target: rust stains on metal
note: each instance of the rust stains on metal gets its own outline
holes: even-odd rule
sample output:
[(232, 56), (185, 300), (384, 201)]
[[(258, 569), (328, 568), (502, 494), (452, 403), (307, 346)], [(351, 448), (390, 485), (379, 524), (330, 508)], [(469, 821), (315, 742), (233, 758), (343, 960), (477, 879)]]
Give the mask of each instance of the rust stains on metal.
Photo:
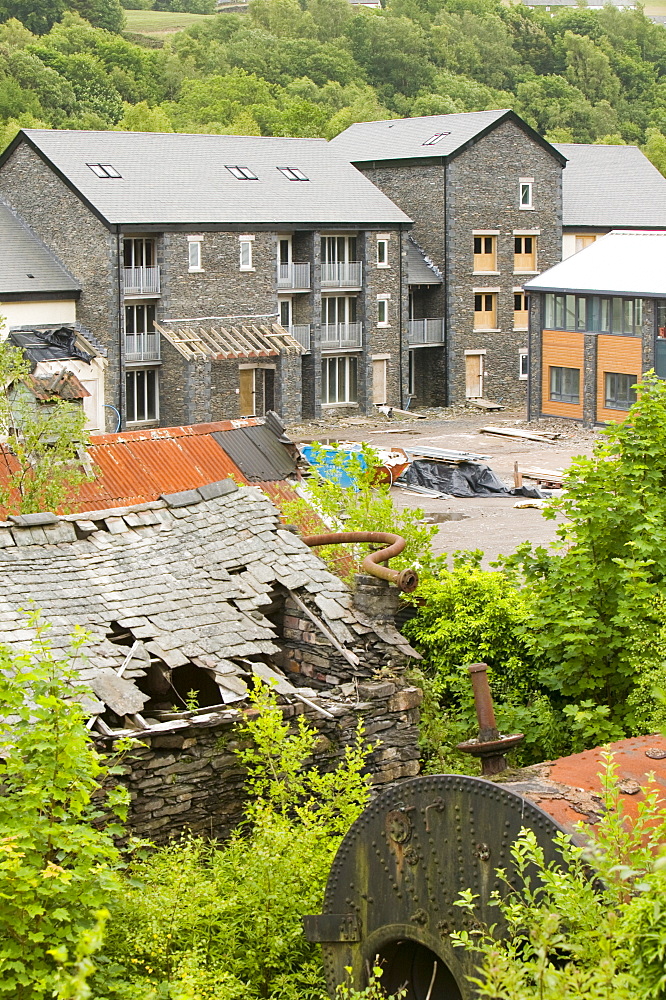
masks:
[(80, 511), (138, 504), (155, 500), (162, 494), (188, 490), (229, 477), (242, 484), (247, 484), (247, 479), (212, 435), (219, 430), (231, 428), (235, 422), (225, 421), (219, 423), (93, 436), (88, 453), (93, 466), (97, 471), (95, 479), (81, 486), (78, 499), (73, 506)]
[(405, 539), (401, 536), (386, 532), (330, 532), (324, 534), (304, 536), (302, 540), (310, 547), (358, 542), (379, 544), (383, 543), (384, 547), (365, 556), (361, 564), (366, 573), (392, 583), (400, 590), (408, 593), (414, 591), (418, 585), (418, 575), (412, 567), (399, 572), (381, 564), (400, 554), (405, 548)]
[(516, 734), (509, 736), (501, 736), (497, 727), (487, 673), (488, 665), (484, 663), (475, 663), (468, 666), (468, 670), (472, 683), (476, 714), (479, 727), (478, 735), (476, 739), (466, 741), (457, 745), (458, 750), (480, 758), (484, 777), (499, 774), (507, 769), (505, 754), (524, 739), (524, 734)]
[(662, 797), (666, 800), (666, 739), (661, 734), (634, 737), (567, 757), (526, 768), (510, 779), (510, 787), (541, 807), (568, 831), (572, 831), (576, 824), (582, 822), (592, 825), (598, 821), (603, 811), (602, 775), (605, 769), (603, 754), (606, 750), (612, 753), (618, 777), (618, 784), (623, 812), (629, 819), (635, 819), (649, 783), (648, 774), (654, 774), (654, 786)]

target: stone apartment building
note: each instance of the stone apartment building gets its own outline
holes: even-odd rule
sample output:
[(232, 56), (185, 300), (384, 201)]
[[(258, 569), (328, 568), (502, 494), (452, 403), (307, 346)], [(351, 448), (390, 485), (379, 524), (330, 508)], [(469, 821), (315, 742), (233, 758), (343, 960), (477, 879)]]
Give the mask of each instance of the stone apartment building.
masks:
[(516, 404), (525, 402), (528, 371), (528, 303), (523, 282), (561, 260), (562, 220), (562, 170), (567, 158), (511, 111), (497, 110), (354, 124), (329, 144), (360, 170), (414, 220), (413, 244), (429, 266), (409, 275), (409, 390), (416, 405), (449, 405), (480, 397)]
[(432, 273), (407, 237), (411, 220), (325, 140), (145, 133), (23, 130), (0, 158), (0, 198), (58, 259), (80, 288), (76, 316), (107, 350), (106, 401), (119, 412), (122, 427), (181, 425), (279, 410), (289, 420), (318, 416), (325, 407), (370, 408), (376, 403), (403, 404), (408, 389), (407, 297), (408, 255)]

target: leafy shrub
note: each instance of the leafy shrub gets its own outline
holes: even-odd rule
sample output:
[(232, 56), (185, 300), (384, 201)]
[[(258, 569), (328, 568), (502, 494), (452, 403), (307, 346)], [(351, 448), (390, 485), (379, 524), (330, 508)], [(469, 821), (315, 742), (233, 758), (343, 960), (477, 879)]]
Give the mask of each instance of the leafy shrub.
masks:
[(246, 722), (247, 745), (237, 751), (247, 770), (249, 801), (245, 824), (225, 844), (210, 844), (198, 838), (186, 838), (133, 861), (124, 893), (113, 901), (105, 959), (99, 961), (99, 976), (106, 988), (104, 996), (126, 1000), (152, 995), (203, 1000), (247, 1000), (264, 997), (285, 1000), (321, 1000), (326, 993), (316, 949), (302, 935), (302, 915), (320, 911), (328, 872), (341, 837), (366, 804), (370, 790), (363, 773), (368, 752), (359, 729), (356, 744), (345, 749), (341, 764), (324, 775), (310, 765), (319, 734), (299, 716), (295, 731), (290, 731), (272, 696), (260, 687), (254, 695), (259, 714)]
[[(123, 831), (111, 814), (124, 815), (128, 794), (120, 788), (103, 797), (99, 788), (109, 769), (91, 743), (80, 706), (71, 700), (72, 692), (66, 681), (72, 676), (72, 667), (55, 658), (36, 615), (27, 622), (38, 632), (34, 645), (22, 654), (0, 647), (0, 781), (3, 787), (0, 807), (0, 996), (20, 1000), (37, 1000), (51, 996), (65, 980), (68, 954), (78, 955), (81, 941), (94, 926), (98, 911), (118, 890), (121, 859), (112, 837)], [(74, 656), (85, 638), (79, 634), (74, 641)]]
[[(405, 538), (406, 545), (402, 553), (390, 561), (394, 569), (429, 566), (433, 560), (431, 543), (438, 529), (424, 522), (425, 512), (420, 509), (399, 511), (394, 505), (390, 492), (390, 484), (379, 482), (377, 476), (381, 461), (376, 450), (364, 443), (358, 456), (340, 452), (331, 455), (326, 447), (315, 444), (315, 460), (325, 457), (330, 472), (326, 477), (313, 468), (307, 482), (308, 500), (296, 498), (284, 507), (284, 514), (309, 533), (322, 533), (322, 519), (329, 531), (381, 531), (398, 534)], [(316, 550), (333, 571), (353, 582), (354, 573), (359, 572), (362, 559), (376, 546), (360, 543), (353, 546), (325, 546)], [(349, 486), (341, 485), (340, 479), (351, 481)], [(312, 517), (313, 508), (318, 517)]]

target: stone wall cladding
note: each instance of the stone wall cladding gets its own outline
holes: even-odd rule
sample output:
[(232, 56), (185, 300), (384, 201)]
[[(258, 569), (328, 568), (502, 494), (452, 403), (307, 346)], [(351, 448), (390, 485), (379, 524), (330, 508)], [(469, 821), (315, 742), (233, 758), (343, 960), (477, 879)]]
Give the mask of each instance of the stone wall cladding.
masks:
[[(505, 403), (518, 404), (525, 402), (526, 382), (518, 378), (518, 356), (526, 341), (526, 333), (513, 331), (513, 289), (522, 286), (529, 276), (513, 273), (514, 230), (540, 229), (537, 239), (537, 268), (543, 272), (561, 259), (562, 167), (554, 158), (512, 122), (504, 122), (452, 161), (447, 167), (447, 221), (448, 243), (447, 266), (449, 356), (449, 391), (451, 403), (465, 400), (465, 350), (486, 349), (485, 366), (491, 374), (484, 391), (492, 399), (502, 398)], [(476, 334), (473, 329), (473, 288), (501, 288), (498, 297), (498, 334)], [(473, 230), (497, 230), (497, 275), (473, 274)], [(534, 210), (520, 210), (519, 205), (519, 181), (520, 177), (533, 177)]]
[(246, 233), (253, 236), (253, 271), (241, 271), (239, 265), (239, 232), (202, 232), (201, 254), (202, 272), (188, 272), (188, 235), (198, 235), (195, 229), (190, 234), (178, 232), (165, 233), (163, 237), (163, 257), (167, 288), (161, 304), (164, 316), (173, 319), (211, 316), (230, 317), (262, 314), (276, 319), (277, 308), (276, 235), (270, 232), (252, 232), (249, 228)]
[(116, 238), (27, 144), (19, 145), (0, 170), (0, 195), (82, 285), (82, 291), (77, 307), (77, 319), (103, 343), (108, 352), (108, 365), (105, 378), (106, 401), (118, 406), (120, 402), (120, 372)]
[[(221, 725), (184, 729), (177, 732), (152, 736), (137, 735), (140, 744), (132, 751), (122, 783), (128, 788), (131, 798), (128, 826), (133, 833), (161, 844), (187, 831), (221, 840), (229, 835), (242, 818), (245, 796), (245, 775), (234, 751), (247, 740), (233, 723)], [(419, 774), (418, 727), (421, 691), (399, 681), (371, 680), (348, 686), (321, 703), (335, 718), (330, 720), (299, 703), (280, 706), (286, 721), (302, 715), (320, 732), (314, 764), (324, 771), (332, 769), (343, 760), (345, 747), (354, 742), (358, 723), (362, 721), (368, 742), (379, 743), (370, 756), (367, 771), (371, 784), (377, 788)], [(105, 750), (109, 740), (100, 740)]]
[[(365, 249), (364, 286), (360, 299), (361, 313), (364, 325), (367, 371), (368, 375), (364, 403), (360, 407), (369, 413), (373, 408), (372, 355), (389, 355), (387, 367), (387, 402), (400, 408), (403, 395), (401, 381), (404, 367), (401, 356), (401, 344), (406, 338), (402, 306), (403, 302), (401, 283), (404, 267), (402, 256), (402, 235), (398, 229), (380, 231), (388, 236), (388, 262), (390, 266), (386, 268), (377, 266), (377, 232), (365, 232)], [(379, 295), (388, 295), (388, 327), (378, 327), (378, 299)]]

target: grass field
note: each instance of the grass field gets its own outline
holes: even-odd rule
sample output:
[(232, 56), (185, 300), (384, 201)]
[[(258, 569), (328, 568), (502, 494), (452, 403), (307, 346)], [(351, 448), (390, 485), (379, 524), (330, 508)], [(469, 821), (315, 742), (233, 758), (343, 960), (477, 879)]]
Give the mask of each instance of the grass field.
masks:
[(186, 13), (178, 13), (144, 10), (125, 10), (126, 24), (126, 31), (153, 37), (159, 37), (180, 31), (190, 26), (213, 18), (218, 15), (205, 15)]

